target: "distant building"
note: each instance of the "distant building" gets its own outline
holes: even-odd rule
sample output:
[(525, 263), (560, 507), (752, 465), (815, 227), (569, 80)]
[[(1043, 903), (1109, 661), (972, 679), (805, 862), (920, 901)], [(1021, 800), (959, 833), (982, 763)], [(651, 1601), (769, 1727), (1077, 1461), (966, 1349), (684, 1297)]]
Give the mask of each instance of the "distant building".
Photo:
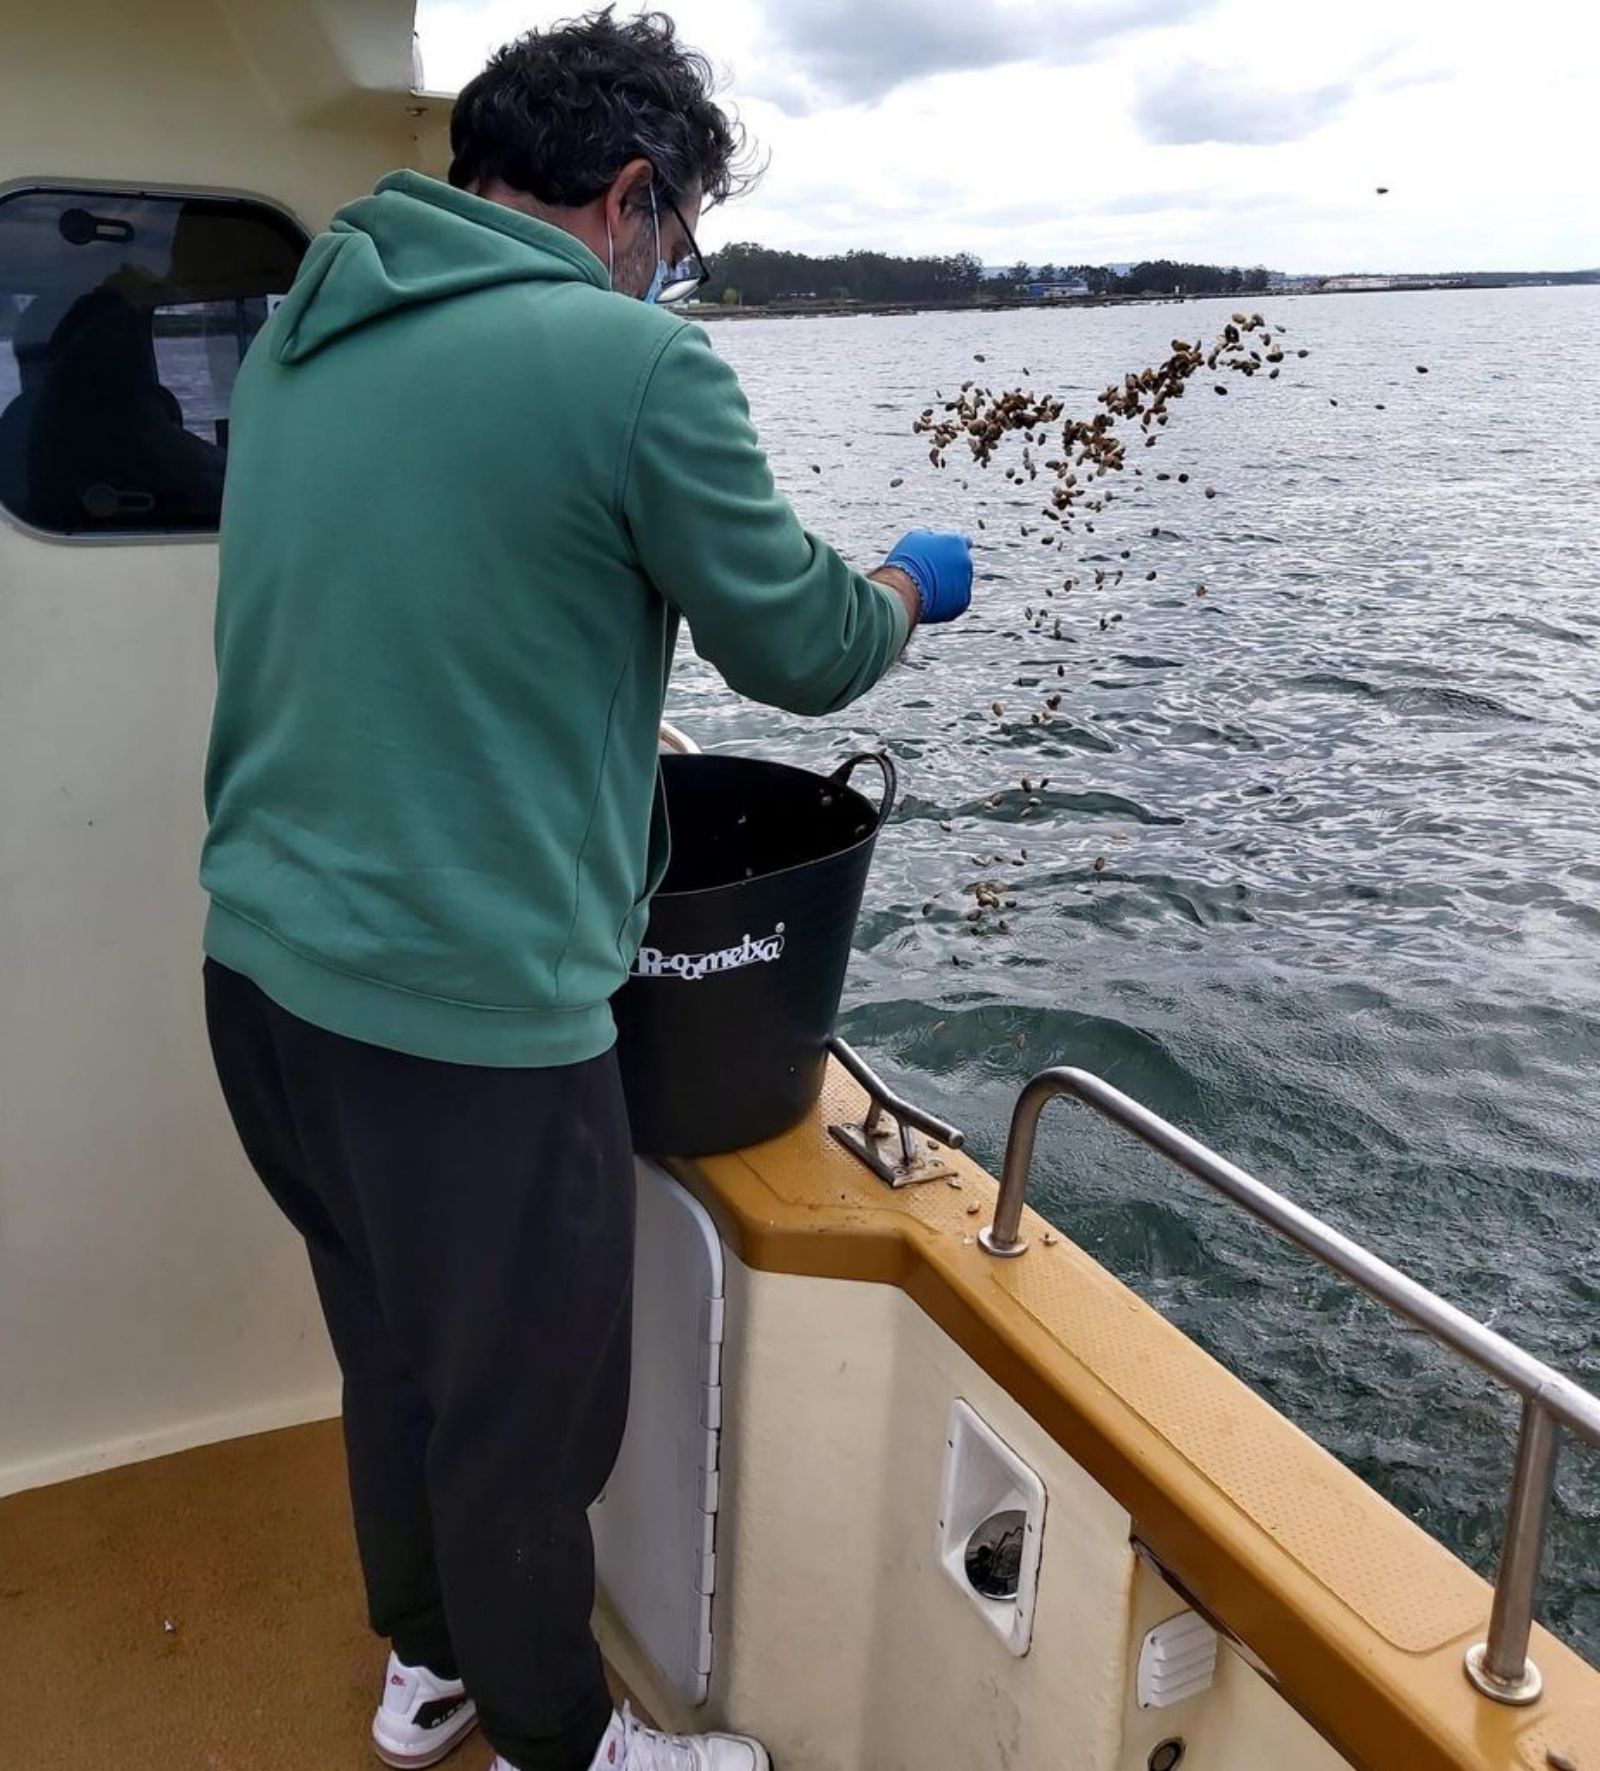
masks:
[(1320, 279), (1320, 289), (1331, 292), (1382, 291), (1466, 286), (1466, 279), (1462, 276), (1418, 274), (1343, 274)]
[(1074, 279), (1051, 282), (1032, 282), (1023, 286), (1022, 292), (1027, 298), (1042, 300), (1063, 300), (1085, 297), (1090, 293), (1087, 283), (1081, 280)]
[(1395, 275), (1379, 274), (1343, 274), (1322, 279), (1320, 285), (1323, 290), (1344, 292), (1357, 291), (1379, 291), (1390, 290), (1400, 285), (1403, 279)]

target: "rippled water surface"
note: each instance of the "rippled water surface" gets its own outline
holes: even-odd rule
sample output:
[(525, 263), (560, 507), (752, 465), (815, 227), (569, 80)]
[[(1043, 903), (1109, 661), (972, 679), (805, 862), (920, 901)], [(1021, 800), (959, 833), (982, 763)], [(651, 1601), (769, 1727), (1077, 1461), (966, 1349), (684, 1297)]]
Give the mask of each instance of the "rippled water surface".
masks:
[[(1039, 545), (1038, 497), (969, 465), (934, 470), (909, 420), (966, 377), (1055, 388), (1083, 416), (1107, 380), (1166, 357), (1173, 336), (1211, 336), (1233, 304), (719, 323), (710, 333), (740, 374), (776, 471), (806, 524), (867, 565), (914, 523), (962, 525), (981, 542), (974, 612), (958, 626), (919, 634), (906, 665), (846, 715), (808, 723), (739, 702), (691, 657), (679, 664), (672, 709), (703, 743), (824, 766), (861, 744), (888, 745), (901, 767), (903, 803), (880, 843), (848, 987), (845, 1034), (910, 1094), (964, 1126), (979, 1157), (996, 1167), (1016, 1089), (1049, 1062), (1094, 1069), (1590, 1386), (1599, 1388), (1600, 902), (1600, 288), (1313, 297), (1264, 304), (1297, 357), (1277, 384), (1199, 376), (1155, 449), (1132, 448), (1113, 505), (1063, 550)], [(1511, 1408), (1490, 1387), (1178, 1174), (1065, 1104), (1049, 1109), (1035, 1167), (1036, 1201), (1072, 1236), (1471, 1563), (1492, 1568), (1515, 1428)], [(1600, 1453), (1567, 1449), (1543, 1603), (1546, 1620), (1600, 1662)], [(1002, 870), (1019, 901), (1006, 935), (966, 923), (975, 856), (1020, 852)], [(1056, 594), (1063, 638), (1032, 631), (1023, 611), (1098, 562), (1127, 573), (1116, 592)], [(986, 805), (1025, 773), (1051, 781), (1025, 822), (1020, 791)], [(1048, 729), (1025, 721), (1058, 688), (1062, 710)]]

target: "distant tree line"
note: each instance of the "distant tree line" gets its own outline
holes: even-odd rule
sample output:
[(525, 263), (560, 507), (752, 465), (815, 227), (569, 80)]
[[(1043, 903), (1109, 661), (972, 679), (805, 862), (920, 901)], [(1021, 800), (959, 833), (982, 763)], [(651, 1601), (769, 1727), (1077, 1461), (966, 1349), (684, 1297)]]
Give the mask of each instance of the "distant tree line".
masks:
[(886, 303), (960, 302), (1019, 294), (1028, 284), (1083, 281), (1092, 295), (1185, 294), (1261, 292), (1268, 288), (1269, 274), (1262, 266), (1249, 269), (1158, 260), (1137, 263), (1124, 274), (1103, 266), (1015, 263), (1000, 277), (986, 277), (980, 260), (971, 253), (924, 256), (900, 256), (864, 250), (821, 256), (770, 248), (751, 241), (724, 246), (710, 258), (711, 279), (700, 297), (705, 301), (758, 306), (795, 301)]
[(1195, 294), (1265, 292), (1271, 276), (1263, 266), (1250, 268), (1190, 263), (1161, 259), (1135, 263), (1124, 274), (1104, 266), (1047, 264), (1032, 266), (1020, 262), (1008, 268), (1003, 283), (1013, 286), (1041, 283), (1083, 281), (1092, 295)]
[(704, 301), (739, 301), (753, 306), (798, 299), (873, 302), (958, 302), (974, 298), (983, 282), (982, 263), (972, 254), (905, 257), (863, 250), (828, 256), (815, 256), (744, 242), (723, 247), (709, 260), (713, 279), (701, 294)]

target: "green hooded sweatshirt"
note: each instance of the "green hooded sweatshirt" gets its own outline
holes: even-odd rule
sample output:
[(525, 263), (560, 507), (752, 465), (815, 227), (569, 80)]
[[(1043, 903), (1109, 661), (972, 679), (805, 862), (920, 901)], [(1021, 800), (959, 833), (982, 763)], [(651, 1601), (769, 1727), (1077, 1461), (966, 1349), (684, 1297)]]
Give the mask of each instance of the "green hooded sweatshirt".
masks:
[(698, 326), (611, 290), (605, 266), (565, 231), (409, 171), (341, 211), (246, 357), (233, 399), (216, 628), (218, 689), (206, 781), (206, 951), (303, 1019), (347, 1036), (432, 1059), (497, 1066), (552, 1066), (596, 1057), (615, 1040), (609, 1000), (631, 968), (668, 849), (656, 788), (658, 731), (680, 615), (701, 654), (742, 694), (805, 715), (838, 710), (876, 683), (901, 651), (908, 627), (902, 604), (805, 531), (775, 488), (736, 380)]

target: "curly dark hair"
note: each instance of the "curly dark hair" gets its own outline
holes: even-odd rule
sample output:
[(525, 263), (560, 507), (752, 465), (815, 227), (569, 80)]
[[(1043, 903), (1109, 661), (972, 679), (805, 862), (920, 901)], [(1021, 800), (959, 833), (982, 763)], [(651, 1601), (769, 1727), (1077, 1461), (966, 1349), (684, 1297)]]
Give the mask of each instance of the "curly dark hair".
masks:
[(618, 22), (609, 7), (520, 37), (502, 47), (459, 95), (451, 117), (451, 184), (465, 189), (495, 178), (552, 206), (580, 206), (603, 194), (626, 162), (640, 155), (651, 162), (661, 185), (676, 202), (699, 189), (707, 206), (739, 193), (754, 181), (744, 129), (712, 100), (716, 79), (707, 57), (679, 43), (673, 19), (655, 11)]

